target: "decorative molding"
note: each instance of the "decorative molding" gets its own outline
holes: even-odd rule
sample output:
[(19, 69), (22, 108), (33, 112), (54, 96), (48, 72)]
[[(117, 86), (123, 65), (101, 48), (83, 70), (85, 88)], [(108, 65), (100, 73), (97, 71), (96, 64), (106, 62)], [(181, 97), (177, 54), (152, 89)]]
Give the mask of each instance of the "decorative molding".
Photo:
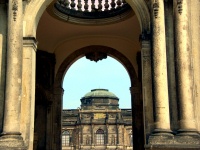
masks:
[(181, 16), (182, 12), (183, 8), (182, 9), (183, 0), (177, 0), (177, 4), (178, 12)]
[(37, 46), (38, 42), (35, 37), (23, 37), (23, 47), (32, 47), (36, 52), (37, 50)]
[(159, 7), (159, 3), (158, 0), (155, 0), (155, 2), (153, 4), (154, 17), (157, 18), (158, 16)]
[(17, 0), (13, 0), (12, 2), (13, 6), (12, 4), (13, 16), (13, 20), (16, 21), (18, 8), (18, 4)]
[(92, 61), (95, 61), (96, 62), (100, 60), (105, 59), (107, 58), (107, 54), (102, 52), (91, 52), (86, 54), (85, 53), (86, 58)]

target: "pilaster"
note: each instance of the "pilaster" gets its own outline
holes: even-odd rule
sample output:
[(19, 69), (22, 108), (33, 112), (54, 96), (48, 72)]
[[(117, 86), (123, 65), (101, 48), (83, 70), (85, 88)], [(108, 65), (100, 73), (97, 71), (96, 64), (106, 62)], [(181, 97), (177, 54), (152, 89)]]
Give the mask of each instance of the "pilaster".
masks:
[(36, 61), (37, 40), (33, 37), (24, 37), (23, 40), (23, 58), (22, 77), (22, 95), (21, 114), (21, 124), (20, 128), (21, 128), (22, 135), (24, 139), (25, 144), (29, 150), (32, 150), (33, 148), (34, 136), (34, 124), (35, 104), (35, 81)]
[(61, 135), (60, 137), (62, 129), (61, 128), (61, 124), (62, 108), (62, 104), (61, 104), (63, 101), (63, 97), (64, 89), (61, 87), (54, 87), (53, 92), (53, 108), (54, 106), (53, 111), (54, 111), (53, 114), (53, 120), (54, 128), (53, 126), (54, 130), (53, 128), (54, 134), (53, 132), (54, 136), (54, 141), (55, 145), (54, 149), (61, 149)]
[(130, 87), (131, 96), (132, 104), (132, 115), (133, 119), (132, 123), (133, 133), (133, 143), (137, 143), (138, 144), (133, 144), (133, 149), (142, 150), (143, 150), (144, 144), (144, 136), (143, 119), (143, 102), (141, 96), (141, 88), (138, 82), (138, 85), (137, 85)]
[(10, 1), (8, 1), (8, 33), (7, 42), (8, 40), (7, 47), (7, 61), (6, 80), (5, 99), (4, 116), (3, 131), (0, 138), (0, 149), (26, 149), (25, 145), (24, 147), (24, 142), (20, 132), (20, 127), (21, 103), (22, 95), (21, 97), (22, 75), (22, 1), (14, 0)]
[(153, 111), (153, 104), (152, 85), (152, 70), (151, 51), (151, 45), (150, 34), (144, 33), (142, 33), (141, 37), (140, 35), (141, 51), (141, 55), (142, 73), (142, 93), (143, 97), (144, 121), (145, 143), (147, 143), (146, 139), (151, 133), (154, 128)]

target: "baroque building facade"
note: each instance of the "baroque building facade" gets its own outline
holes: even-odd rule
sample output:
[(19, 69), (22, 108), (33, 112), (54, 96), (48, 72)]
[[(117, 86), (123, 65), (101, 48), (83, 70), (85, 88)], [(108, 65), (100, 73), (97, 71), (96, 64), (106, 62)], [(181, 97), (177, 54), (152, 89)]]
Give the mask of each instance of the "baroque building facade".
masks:
[(85, 56), (90, 60), (94, 61), (103, 60), (108, 56), (112, 57), (121, 63), (129, 74), (131, 85), (130, 89), (132, 102), (133, 148), (137, 150), (149, 149), (156, 150), (178, 150), (182, 149), (195, 150), (200, 150), (200, 108), (200, 60), (200, 0), (125, 0), (98, 1), (96, 7), (93, 0), (84, 2), (71, 0), (0, 0), (0, 115), (0, 150), (22, 149), (52, 150), (60, 150), (62, 146), (62, 135), (61, 120), (62, 115), (63, 79), (70, 66), (78, 59)]
[(81, 100), (81, 107), (78, 109), (71, 109), (63, 110), (62, 130), (62, 150), (81, 149), (91, 149), (104, 150), (106, 149), (113, 150), (117, 149), (122, 150), (133, 149), (133, 145), (132, 122), (132, 109), (119, 109), (118, 101), (119, 101), (118, 97), (112, 93), (105, 89), (95, 89), (85, 95)]

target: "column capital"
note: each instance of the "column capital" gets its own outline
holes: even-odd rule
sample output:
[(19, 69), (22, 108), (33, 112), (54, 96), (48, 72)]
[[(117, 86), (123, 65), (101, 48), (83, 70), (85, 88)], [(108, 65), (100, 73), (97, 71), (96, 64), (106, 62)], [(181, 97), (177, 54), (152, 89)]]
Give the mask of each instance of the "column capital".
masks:
[(37, 46), (38, 42), (35, 37), (23, 37), (23, 46), (26, 47), (33, 47), (34, 50), (37, 51)]

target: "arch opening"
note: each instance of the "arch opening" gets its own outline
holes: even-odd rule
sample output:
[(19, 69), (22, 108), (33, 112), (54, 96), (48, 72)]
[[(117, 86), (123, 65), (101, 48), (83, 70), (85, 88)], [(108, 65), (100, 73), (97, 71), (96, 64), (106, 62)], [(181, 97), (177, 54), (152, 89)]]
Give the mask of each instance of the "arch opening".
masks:
[[(61, 132), (61, 122), (60, 122), (62, 115), (60, 114), (62, 109), (62, 96), (63, 92), (62, 85), (63, 79), (67, 69), (78, 59), (86, 54), (90, 52), (99, 51), (105, 53), (114, 58), (118, 60), (126, 69), (129, 75), (131, 82), (131, 86), (137, 87), (141, 86), (137, 76), (139, 71), (136, 72), (138, 66), (136, 58), (135, 58), (138, 51), (140, 51), (140, 44), (138, 38), (141, 32), (140, 26), (136, 16), (130, 19), (134, 20), (128, 20), (129, 22), (136, 21), (134, 31), (132, 29), (130, 33), (121, 31), (121, 28), (113, 28), (111, 25), (99, 26), (92, 27), (86, 26), (78, 26), (71, 24), (69, 25), (72, 30), (70, 31), (65, 27), (66, 23), (60, 21), (53, 18), (45, 11), (41, 19), (37, 31), (37, 38), (39, 42), (38, 49), (42, 50), (37, 53), (37, 58), (42, 60), (36, 61), (39, 62), (46, 63), (52, 67), (48, 67), (48, 73), (50, 74), (49, 79), (46, 83), (50, 83), (45, 88), (45, 99), (43, 104), (45, 104), (46, 114), (43, 115), (47, 117), (42, 119), (46, 119), (46, 127), (44, 130), (46, 136), (50, 137), (53, 135), (57, 139), (53, 142), (53, 138), (49, 138), (46, 142), (45, 148), (48, 149), (55, 148), (60, 150), (61, 142)], [(118, 24), (120, 26), (130, 25), (126, 28), (131, 29), (133, 23), (129, 24), (125, 21)], [(54, 26), (46, 26), (45, 22), (54, 25), (58, 23), (56, 27)], [(50, 55), (51, 58), (44, 59), (43, 55)], [(43, 65), (37, 64), (37, 70)], [(25, 32), (26, 35), (29, 31), (29, 26)], [(92, 30), (96, 32), (91, 32), (90, 29), (94, 29)], [(47, 126), (51, 124), (55, 126)], [(41, 11), (44, 8), (40, 8)], [(124, 33), (128, 33), (125, 36)], [(106, 30), (102, 32), (105, 28)], [(115, 139), (116, 143), (118, 141)], [(50, 132), (53, 131), (54, 133)]]

